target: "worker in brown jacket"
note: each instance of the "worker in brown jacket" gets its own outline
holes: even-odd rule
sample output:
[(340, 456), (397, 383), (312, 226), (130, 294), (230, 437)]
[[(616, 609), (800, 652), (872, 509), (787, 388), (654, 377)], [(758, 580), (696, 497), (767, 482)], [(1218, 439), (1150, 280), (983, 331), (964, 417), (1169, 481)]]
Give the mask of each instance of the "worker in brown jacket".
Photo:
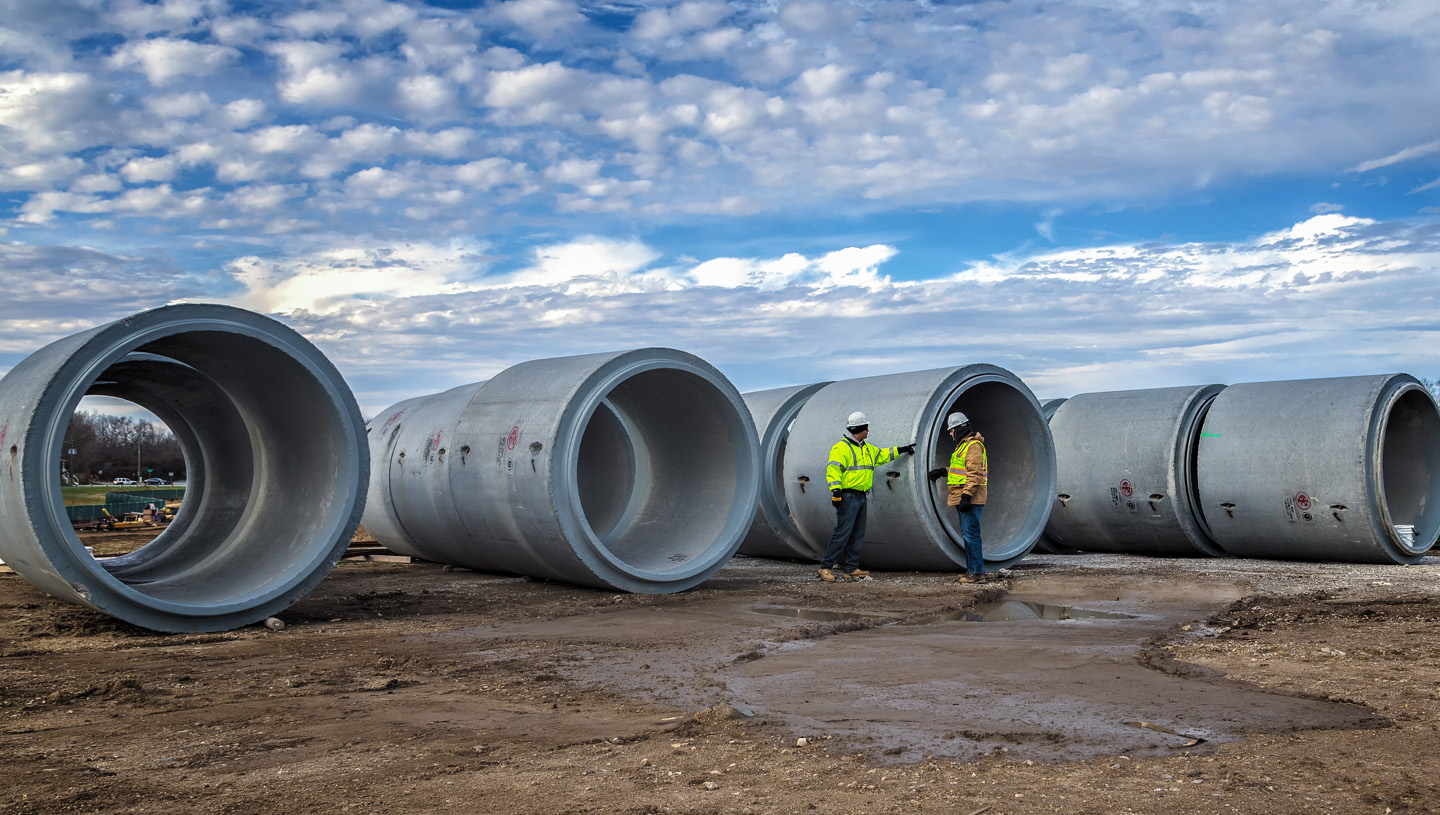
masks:
[(932, 481), (943, 475), (947, 476), (948, 498), (946, 504), (957, 508), (968, 572), (957, 579), (963, 583), (982, 583), (988, 580), (983, 555), (980, 518), (987, 500), (988, 474), (988, 456), (983, 437), (972, 425), (964, 413), (956, 412), (947, 417), (946, 428), (956, 445), (948, 468), (937, 468), (930, 471), (929, 476)]

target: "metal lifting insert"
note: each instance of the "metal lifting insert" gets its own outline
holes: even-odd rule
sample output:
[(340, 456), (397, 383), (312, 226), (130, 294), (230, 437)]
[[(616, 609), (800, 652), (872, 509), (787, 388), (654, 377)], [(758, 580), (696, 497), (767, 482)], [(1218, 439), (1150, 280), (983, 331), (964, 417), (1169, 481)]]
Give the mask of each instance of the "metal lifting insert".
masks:
[[(754, 517), (760, 459), (754, 426), (738, 392), (718, 371), (694, 356), (670, 349), (652, 349), (533, 361), (514, 366), (488, 381), (400, 403), (383, 412), (371, 425), (374, 473), (365, 528), (389, 548), (423, 558), (477, 569), (504, 571), (644, 594), (680, 591), (703, 581), (729, 561)], [(469, 455), (437, 455), (440, 448), (473, 450)]]
[(765, 557), (815, 559), (822, 555), (824, 551), (815, 549), (806, 541), (793, 521), (785, 496), (783, 470), (784, 454), (795, 417), (811, 396), (829, 382), (749, 393), (743, 396), (760, 434), (761, 476), (758, 508), (753, 523), (739, 550), (742, 554)]
[[(0, 559), (44, 591), (144, 627), (167, 632), (221, 631), (265, 620), (304, 595), (329, 573), (351, 539), (363, 509), (362, 491), (368, 477), (368, 453), (362, 420), (350, 390), (326, 358), (298, 333), (267, 317), (223, 305), (178, 305), (156, 309), (59, 340), (29, 356), (0, 381), (0, 443), (9, 461), (0, 485)], [(188, 485), (181, 513), (164, 533), (128, 555), (101, 562), (86, 553), (67, 520), (59, 485), (59, 453), (71, 414), (86, 393), (119, 396), (151, 411), (173, 430), (185, 456)]]

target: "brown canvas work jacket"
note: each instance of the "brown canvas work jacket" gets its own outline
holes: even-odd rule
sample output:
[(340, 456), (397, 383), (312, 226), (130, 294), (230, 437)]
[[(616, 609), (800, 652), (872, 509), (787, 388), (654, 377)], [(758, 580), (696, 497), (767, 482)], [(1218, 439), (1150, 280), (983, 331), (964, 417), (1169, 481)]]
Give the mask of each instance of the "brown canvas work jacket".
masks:
[(988, 477), (988, 458), (983, 437), (978, 432), (961, 440), (957, 445), (952, 455), (947, 478), (948, 489), (947, 506), (955, 506), (960, 503), (962, 495), (969, 494), (973, 505), (985, 505), (987, 497)]

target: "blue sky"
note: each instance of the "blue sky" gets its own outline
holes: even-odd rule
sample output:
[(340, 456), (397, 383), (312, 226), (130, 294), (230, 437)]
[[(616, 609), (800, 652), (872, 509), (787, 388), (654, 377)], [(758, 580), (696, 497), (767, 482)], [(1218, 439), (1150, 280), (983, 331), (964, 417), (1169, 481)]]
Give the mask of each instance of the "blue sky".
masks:
[(1020, 374), (1042, 398), (1124, 388), (1403, 371), (1440, 378), (1440, 6), (1430, 2), (718, 2), (589, 2), (525, 0), (483, 4), (345, 0), (276, 4), (216, 0), (0, 2), (0, 373), (52, 339), (170, 301), (228, 302), (271, 314), (313, 339), (346, 374), (367, 416), (398, 400), (481, 379), (525, 359), (652, 345), (679, 347), (709, 359), (743, 390), (975, 362), (997, 363)]

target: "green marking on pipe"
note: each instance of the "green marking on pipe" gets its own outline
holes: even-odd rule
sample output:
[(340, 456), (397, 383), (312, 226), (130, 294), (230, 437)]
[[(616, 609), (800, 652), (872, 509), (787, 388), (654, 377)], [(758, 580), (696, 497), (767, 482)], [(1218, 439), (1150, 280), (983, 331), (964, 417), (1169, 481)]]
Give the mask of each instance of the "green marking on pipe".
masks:
[(1217, 433), (1212, 434), (1208, 433), (1201, 433), (1200, 435), (1203, 437), (1219, 437), (1222, 435)]

